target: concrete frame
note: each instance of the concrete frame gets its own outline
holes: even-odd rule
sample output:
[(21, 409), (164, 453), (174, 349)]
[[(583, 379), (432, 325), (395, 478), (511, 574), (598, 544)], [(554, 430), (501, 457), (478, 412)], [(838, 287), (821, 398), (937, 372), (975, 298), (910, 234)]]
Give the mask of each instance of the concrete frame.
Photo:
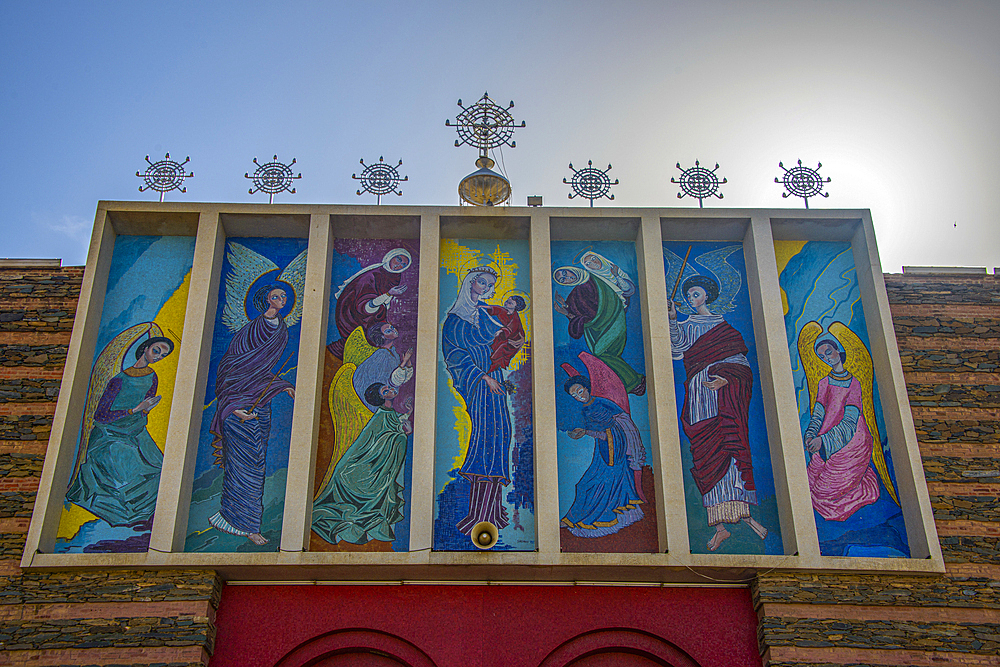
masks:
[[(941, 574), (944, 567), (910, 411), (869, 210), (449, 207), (111, 202), (98, 203), (88, 260), (50, 440), (21, 568), (213, 568), (227, 579), (251, 581), (343, 582), (622, 582), (650, 584), (745, 581), (760, 569)], [(533, 552), (433, 552), (434, 475), (412, 475), (410, 552), (395, 553), (307, 552), (333, 245), (337, 237), (420, 238), (420, 252), (416, 387), (426, 417), (415, 416), (413, 469), (433, 470), (438, 331), (437, 283), (441, 238), (529, 238), (533, 301), (551, 302), (550, 241), (567, 239), (636, 241), (659, 520), (660, 554), (562, 554), (559, 549), (552, 312), (545, 308), (533, 309), (533, 359), (537, 551)], [(183, 553), (200, 417), (225, 241), (228, 236), (293, 237), (309, 239), (298, 376), (281, 541), (275, 553)], [(150, 551), (136, 554), (51, 554), (81, 421), (114, 241), (118, 234), (196, 235), (194, 262)], [(669, 337), (666, 326), (666, 287), (663, 271), (662, 240), (731, 240), (743, 244), (785, 555), (690, 554)], [(774, 239), (850, 241), (852, 245), (887, 427), (912, 555), (911, 559), (821, 557), (808, 487), (775, 262)]]

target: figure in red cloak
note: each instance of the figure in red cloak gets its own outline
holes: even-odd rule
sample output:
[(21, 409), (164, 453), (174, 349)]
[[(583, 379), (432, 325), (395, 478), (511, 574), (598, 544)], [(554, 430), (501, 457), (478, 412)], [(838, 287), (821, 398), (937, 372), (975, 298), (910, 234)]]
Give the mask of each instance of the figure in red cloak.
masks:
[(491, 345), (491, 365), (488, 373), (500, 368), (506, 369), (525, 341), (525, 334), (519, 313), (525, 309), (527, 304), (524, 298), (519, 295), (513, 295), (505, 300), (503, 306), (493, 305), (480, 305), (492, 316), (501, 323), (503, 328), (496, 334)]
[(740, 333), (717, 314), (710, 313), (707, 305), (719, 297), (719, 285), (709, 277), (698, 275), (683, 281), (683, 292), (695, 314), (678, 324), (675, 303), (668, 299), (668, 312), (672, 353), (675, 360), (683, 359), (685, 372), (685, 393), (681, 416), (682, 427), (690, 443), (693, 461), (692, 474), (703, 499), (710, 526), (715, 526), (716, 531), (706, 546), (714, 552), (731, 533), (724, 525), (745, 522), (763, 540), (768, 531), (750, 515), (750, 505), (757, 505), (749, 438), (748, 418), (753, 378), (746, 354), (748, 349)]

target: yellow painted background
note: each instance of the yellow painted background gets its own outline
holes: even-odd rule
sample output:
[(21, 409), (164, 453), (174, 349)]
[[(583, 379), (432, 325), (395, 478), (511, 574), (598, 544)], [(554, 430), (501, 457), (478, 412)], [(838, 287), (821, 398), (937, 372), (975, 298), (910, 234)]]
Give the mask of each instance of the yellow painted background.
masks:
[[(174, 352), (152, 366), (157, 374), (158, 386), (157, 393), (162, 397), (160, 403), (149, 413), (147, 430), (161, 451), (164, 447), (179, 356), (179, 337), (183, 329), (186, 307), (191, 275), (189, 270), (181, 284), (164, 304), (153, 320), (165, 334), (175, 342)], [(63, 509), (57, 534), (58, 539), (72, 539), (83, 524), (99, 519), (94, 514), (74, 504), (66, 503)], [(88, 397), (88, 400), (99, 400), (99, 397)]]

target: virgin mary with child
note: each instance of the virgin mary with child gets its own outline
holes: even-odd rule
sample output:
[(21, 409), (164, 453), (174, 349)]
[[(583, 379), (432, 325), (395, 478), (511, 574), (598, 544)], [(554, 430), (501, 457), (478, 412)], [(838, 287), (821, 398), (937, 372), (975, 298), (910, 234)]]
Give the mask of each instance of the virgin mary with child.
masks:
[[(491, 267), (479, 267), (470, 271), (462, 281), (456, 300), (448, 310), (442, 330), (442, 351), (445, 364), (455, 389), (464, 401), (471, 425), (468, 449), (459, 473), (471, 483), (468, 515), (456, 525), (459, 531), (469, 536), (477, 522), (488, 521), (501, 530), (510, 523), (502, 501), (502, 489), (510, 483), (510, 449), (512, 437), (512, 423), (503, 373), (506, 366), (494, 367), (494, 339), (504, 331), (504, 323), (490, 312), (486, 302), (494, 295), (499, 274)], [(519, 348), (525, 343), (523, 337), (506, 341)]]

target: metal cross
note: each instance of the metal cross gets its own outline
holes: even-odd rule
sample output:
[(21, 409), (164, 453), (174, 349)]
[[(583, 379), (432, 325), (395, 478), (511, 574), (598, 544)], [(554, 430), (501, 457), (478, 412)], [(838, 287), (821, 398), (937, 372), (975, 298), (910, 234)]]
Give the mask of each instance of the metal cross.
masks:
[(610, 200), (614, 200), (614, 194), (609, 194), (610, 186), (619, 184), (618, 178), (612, 182), (607, 174), (612, 168), (610, 162), (606, 170), (602, 170), (592, 167), (592, 160), (588, 160), (588, 167), (576, 170), (570, 162), (569, 167), (574, 173), (570, 182), (563, 178), (563, 183), (570, 184), (573, 192), (568, 195), (569, 199), (579, 196), (590, 200), (590, 206), (593, 207), (593, 201), (602, 197), (606, 197)]
[(671, 177), (670, 182), (681, 186), (682, 191), (676, 195), (680, 199), (686, 196), (699, 199), (699, 207), (703, 208), (703, 199), (714, 196), (722, 200), (723, 194), (717, 192), (720, 184), (728, 183), (726, 177), (720, 181), (715, 172), (719, 167), (718, 162), (712, 170), (700, 167), (700, 163), (696, 159), (695, 166), (684, 170), (678, 161), (676, 168), (682, 171), (679, 181)]
[(290, 167), (296, 163), (296, 158), (287, 165), (277, 161), (277, 156), (274, 154), (272, 162), (260, 164), (255, 156), (252, 161), (258, 166), (254, 174), (245, 173), (245, 178), (252, 179), (254, 187), (249, 189), (248, 193), (252, 195), (258, 192), (264, 192), (269, 194), (269, 204), (273, 204), (273, 196), (277, 193), (285, 191), (295, 194), (297, 189), (290, 187), (293, 180), (302, 178), (301, 173), (294, 175)]
[(361, 189), (357, 190), (357, 195), (361, 196), (365, 192), (376, 195), (378, 205), (382, 195), (393, 193), (401, 197), (402, 193), (396, 189), (399, 183), (409, 181), (407, 176), (399, 177), (398, 168), (404, 162), (400, 159), (396, 166), (384, 162), (382, 155), (378, 162), (366, 166), (363, 158), (359, 162), (364, 168), (360, 177), (352, 173), (352, 179), (361, 180)]
[(194, 173), (185, 173), (183, 166), (190, 161), (190, 156), (186, 157), (184, 162), (179, 163), (170, 159), (170, 154), (166, 152), (164, 160), (153, 163), (147, 154), (145, 158), (149, 166), (143, 174), (137, 170), (135, 175), (144, 179), (144, 186), (139, 186), (139, 191), (143, 192), (150, 189), (159, 192), (159, 201), (164, 202), (164, 193), (175, 189), (186, 194), (186, 189), (183, 184), (185, 178), (194, 177)]
[(467, 144), (478, 148), (481, 155), (487, 155), (487, 150), (504, 145), (514, 148), (517, 142), (512, 139), (515, 129), (526, 127), (524, 120), (518, 126), (509, 111), (515, 105), (512, 100), (506, 108), (497, 105), (489, 96), (486, 92), (476, 103), (468, 107), (464, 106), (460, 98), (457, 103), (463, 111), (457, 116), (454, 125), (450, 120), (446, 120), (445, 125), (456, 129), (459, 137), (455, 142), (456, 147)]
[(816, 170), (801, 166), (803, 161), (797, 160), (798, 166), (790, 169), (784, 168), (781, 161), (778, 166), (786, 172), (780, 180), (776, 176), (775, 183), (782, 183), (787, 192), (782, 192), (782, 197), (786, 198), (792, 195), (804, 198), (805, 208), (809, 209), (808, 198), (816, 196), (829, 197), (829, 193), (822, 192), (823, 184), (831, 182), (829, 176), (824, 180), (817, 171), (823, 165), (819, 162)]

